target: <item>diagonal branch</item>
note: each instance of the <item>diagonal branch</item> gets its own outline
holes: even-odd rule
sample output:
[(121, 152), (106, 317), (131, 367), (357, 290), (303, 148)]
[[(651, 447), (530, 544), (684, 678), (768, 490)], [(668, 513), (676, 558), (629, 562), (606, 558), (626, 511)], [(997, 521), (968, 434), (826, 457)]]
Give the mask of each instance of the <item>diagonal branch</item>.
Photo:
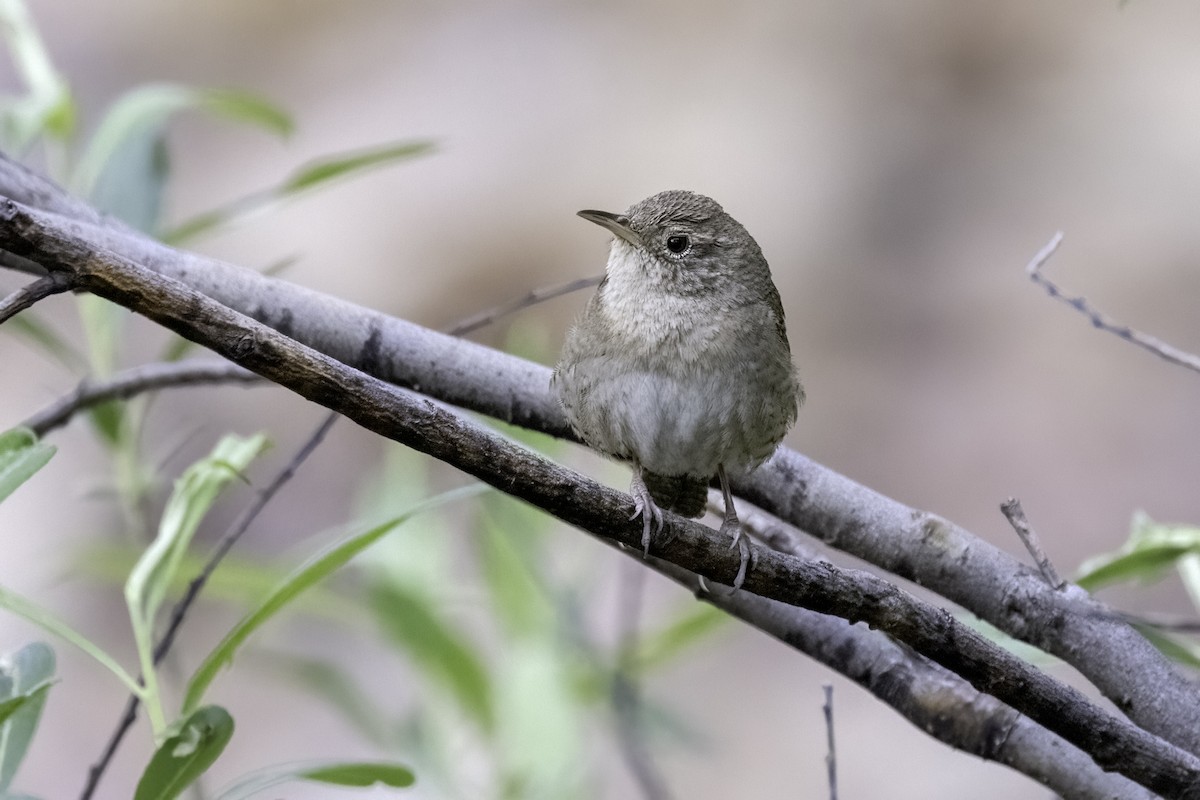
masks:
[(0, 300), (0, 324), (15, 316), (41, 300), (53, 295), (67, 291), (72, 288), (70, 275), (63, 273), (46, 275), (23, 286), (6, 297)]
[(32, 430), (40, 437), (67, 423), (76, 413), (97, 404), (116, 399), (126, 399), (145, 392), (166, 388), (233, 382), (265, 385), (260, 377), (228, 361), (198, 360), (148, 364), (124, 370), (101, 382), (84, 381), (72, 392), (60, 398), (26, 419), (21, 425)]
[[(737, 493), (827, 543), (934, 591), (1015, 637), (1048, 651), (1075, 667), (1137, 723), (1188, 750), (1200, 754), (1200, 726), (1195, 725), (1194, 712), (1200, 705), (1200, 687), (1181, 673), (1132, 628), (1074, 586), (1057, 593), (1013, 557), (946, 520), (885, 497), (784, 447), (773, 460), (750, 476), (734, 480)], [(49, 230), (110, 250), (247, 314), (321, 352), (383, 380), (504, 421), (565, 438), (574, 437), (548, 387), (550, 369), (507, 354), (223, 262), (171, 249), (103, 216), (42, 177), (0, 154), (0, 192), (47, 210), (34, 215)], [(27, 243), (0, 241), (20, 265), (34, 264)]]
[(1144, 349), (1172, 363), (1200, 373), (1200, 356), (1180, 349), (1158, 338), (1128, 326), (1101, 312), (1090, 304), (1084, 296), (1069, 296), (1055, 283), (1042, 273), (1042, 268), (1057, 250), (1063, 239), (1063, 234), (1059, 231), (1034, 257), (1025, 268), (1028, 277), (1046, 290), (1052, 298), (1059, 300), (1087, 317), (1094, 327), (1113, 334), (1124, 340)]
[[(630, 520), (631, 499), (535, 454), (430, 401), (366, 375), (247, 318), (191, 288), (45, 224), (28, 210), (8, 200), (0, 206), (0, 246), (20, 255), (35, 255), (48, 270), (73, 272), (81, 288), (129, 308), (311, 400), (338, 411), (365, 428), (425, 452), (606, 541), (637, 552), (641, 528)], [(1168, 798), (1200, 791), (1200, 760), (1125, 721), (1110, 716), (1075, 690), (1062, 685), (956, 622), (948, 612), (921, 602), (875, 576), (764, 550), (745, 581), (745, 591), (786, 604), (866, 623), (885, 632), (1087, 751), (1102, 768), (1115, 770)], [(727, 584), (737, 572), (740, 559), (710, 529), (667, 514), (664, 536), (672, 542), (661, 556), (692, 573)]]

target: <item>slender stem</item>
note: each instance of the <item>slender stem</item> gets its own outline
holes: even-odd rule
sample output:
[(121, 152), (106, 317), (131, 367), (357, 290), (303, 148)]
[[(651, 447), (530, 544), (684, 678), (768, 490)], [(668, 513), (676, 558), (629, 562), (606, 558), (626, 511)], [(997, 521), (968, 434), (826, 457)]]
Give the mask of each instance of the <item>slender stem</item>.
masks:
[(1059, 300), (1086, 316), (1096, 328), (1111, 333), (1172, 363), (1200, 373), (1200, 356), (1180, 349), (1162, 340), (1119, 322), (1091, 306), (1084, 296), (1069, 296), (1055, 283), (1042, 274), (1041, 269), (1057, 249), (1063, 238), (1062, 232), (1055, 234), (1047, 245), (1042, 248), (1027, 265), (1026, 271), (1031, 280), (1043, 287), (1052, 298)]
[[(259, 491), (255, 499), (231, 526), (199, 573), (189, 585), (184, 595), (172, 610), (171, 618), (163, 635), (154, 649), (152, 665), (157, 666), (168, 653), (187, 613), (201, 590), (224, 557), (245, 532), (278, 491), (293, 477), (300, 466), (321, 442), (339, 415), (334, 412), (328, 414), (288, 463), (269, 484)], [(139, 700), (136, 694), (131, 694), (126, 703), (125, 709), (99, 758), (90, 769), (80, 800), (90, 800), (124, 737), (135, 721)], [(143, 671), (143, 682), (146, 675), (154, 676), (152, 668)]]
[(119, 372), (100, 382), (84, 381), (73, 391), (40, 410), (25, 420), (22, 425), (32, 430), (40, 437), (65, 424), (77, 413), (90, 407), (110, 400), (127, 399), (143, 393), (166, 388), (232, 382), (266, 385), (260, 377), (230, 362), (198, 359), (188, 361), (146, 364)]
[(833, 688), (832, 684), (825, 684), (823, 688), (825, 699), (823, 705), (823, 709), (827, 735), (827, 750), (826, 761), (830, 800), (838, 800), (837, 784), (836, 754), (833, 721)]
[(15, 316), (44, 298), (73, 289), (74, 278), (68, 273), (60, 271), (54, 271), (23, 286), (0, 301), (0, 324)]

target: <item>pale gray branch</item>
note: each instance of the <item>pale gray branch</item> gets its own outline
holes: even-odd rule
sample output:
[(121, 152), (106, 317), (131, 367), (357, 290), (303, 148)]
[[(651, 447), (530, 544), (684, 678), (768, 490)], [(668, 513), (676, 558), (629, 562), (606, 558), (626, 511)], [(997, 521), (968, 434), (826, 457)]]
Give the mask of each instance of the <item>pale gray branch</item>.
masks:
[[(431, 402), (370, 377), (223, 306), (182, 283), (164, 277), (61, 229), (53, 219), (6, 200), (0, 207), (0, 247), (25, 256), (33, 255), (51, 271), (72, 272), (80, 287), (137, 312), (311, 400), (336, 410), (364, 427), (436, 457), (607, 541), (637, 551), (641, 527), (631, 521), (632, 500), (524, 449)], [(865, 622), (884, 631), (1085, 750), (1105, 769), (1115, 770), (1168, 797), (1184, 797), (1200, 791), (1200, 761), (1193, 756), (1100, 709), (1075, 690), (1062, 685), (957, 622), (945, 611), (921, 602), (872, 575), (762, 550), (739, 595), (755, 594), (785, 604)], [(660, 556), (687, 570), (714, 581), (729, 583), (741, 561), (712, 530), (668, 514), (663, 537), (671, 543)]]
[[(1050, 652), (1074, 666), (1136, 722), (1192, 752), (1200, 753), (1200, 731), (1193, 714), (1200, 706), (1200, 687), (1179, 672), (1137, 632), (1074, 586), (1057, 593), (1019, 561), (943, 518), (899, 503), (783, 447), (773, 460), (750, 476), (734, 480), (735, 491), (784, 520), (835, 547), (939, 593), (1011, 635)], [(106, 218), (0, 154), (0, 191), (53, 212), (38, 216), (47, 226), (116, 253), (185, 284), (365, 373), (500, 420), (566, 438), (574, 437), (549, 389), (549, 368), (223, 262), (173, 250)]]

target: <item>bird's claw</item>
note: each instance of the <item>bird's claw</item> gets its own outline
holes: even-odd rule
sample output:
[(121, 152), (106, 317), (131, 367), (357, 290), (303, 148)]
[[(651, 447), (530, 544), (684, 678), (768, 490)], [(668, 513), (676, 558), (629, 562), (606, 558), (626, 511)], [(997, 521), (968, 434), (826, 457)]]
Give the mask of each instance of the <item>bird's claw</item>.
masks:
[(743, 536), (743, 531), (735, 513), (727, 513), (720, 529), (720, 533), (731, 537), (730, 549), (737, 546), (740, 556), (739, 567), (731, 587), (735, 591), (741, 588), (749, 571), (755, 565), (756, 557), (747, 537)]
[[(643, 520), (643, 530), (641, 542), (644, 556), (648, 556), (651, 542), (653, 537), (661, 532), (664, 526), (662, 511), (654, 501), (639, 472), (635, 470), (630, 491), (634, 501), (635, 510), (630, 519), (637, 519), (640, 515)], [(669, 543), (668, 539), (663, 544)]]
[(661, 532), (663, 528), (663, 519), (661, 510), (652, 501), (644, 502), (642, 498), (635, 495), (635, 510), (630, 519), (637, 519), (640, 515), (643, 519), (643, 525), (642, 544), (644, 556), (648, 556), (651, 540), (654, 534)]

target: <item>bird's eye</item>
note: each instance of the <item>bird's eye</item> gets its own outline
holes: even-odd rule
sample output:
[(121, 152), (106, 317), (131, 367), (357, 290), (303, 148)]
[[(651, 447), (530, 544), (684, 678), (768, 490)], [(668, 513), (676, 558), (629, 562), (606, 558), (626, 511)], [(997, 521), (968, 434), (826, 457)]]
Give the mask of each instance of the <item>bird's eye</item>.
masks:
[(680, 254), (687, 250), (690, 245), (690, 241), (688, 237), (684, 235), (673, 235), (667, 238), (666, 243), (667, 248), (671, 253)]

